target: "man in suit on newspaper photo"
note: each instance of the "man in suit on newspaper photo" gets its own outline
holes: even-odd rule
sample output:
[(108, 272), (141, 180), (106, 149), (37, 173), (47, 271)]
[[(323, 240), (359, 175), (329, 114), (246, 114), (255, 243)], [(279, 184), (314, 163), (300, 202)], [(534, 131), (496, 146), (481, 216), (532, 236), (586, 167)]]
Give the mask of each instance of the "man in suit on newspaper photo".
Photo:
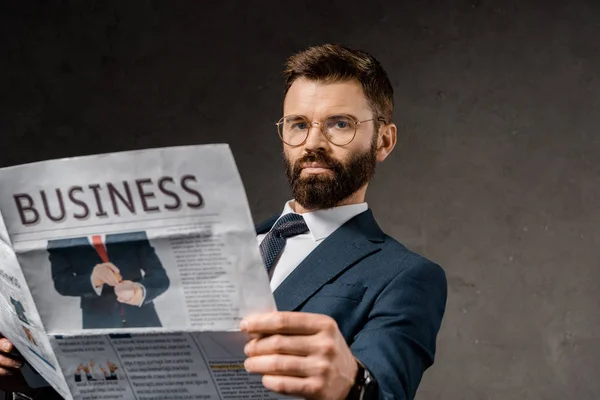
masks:
[(83, 329), (121, 328), (136, 327), (161, 327), (161, 322), (153, 303), (154, 299), (166, 291), (169, 286), (169, 279), (163, 266), (150, 243), (145, 232), (132, 232), (65, 239), (49, 241), (47, 249), (51, 266), (53, 282), (57, 292), (64, 296), (80, 297)]

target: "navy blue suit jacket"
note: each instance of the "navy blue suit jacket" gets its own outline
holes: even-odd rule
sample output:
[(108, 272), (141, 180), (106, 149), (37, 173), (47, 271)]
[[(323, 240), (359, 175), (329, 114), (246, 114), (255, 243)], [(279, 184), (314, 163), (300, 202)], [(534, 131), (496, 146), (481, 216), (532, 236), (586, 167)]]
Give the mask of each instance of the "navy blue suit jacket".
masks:
[[(434, 263), (410, 251), (397, 241), (383, 233), (374, 218), (370, 209), (348, 221), (318, 245), (280, 285), (273, 294), (279, 311), (295, 311), (325, 314), (335, 319), (341, 332), (354, 355), (361, 361), (378, 381), (379, 389), (379, 399), (413, 399), (425, 370), (433, 364), (436, 347), (436, 340), (445, 310), (447, 295), (447, 281), (443, 269)], [(267, 233), (279, 216), (274, 217), (257, 226), (257, 234)]]
[(117, 301), (113, 286), (104, 285), (100, 297), (94, 290), (91, 283), (91, 274), (94, 267), (103, 261), (86, 237), (49, 241), (48, 250), (54, 284), (57, 291), (64, 296), (74, 296), (81, 297), (83, 329), (123, 327), (160, 327), (161, 323), (152, 301), (169, 287), (170, 281), (160, 261), (144, 232), (127, 233), (106, 235), (105, 245), (109, 260), (119, 269), (122, 279), (140, 283), (145, 287), (145, 296), (144, 303), (141, 307), (124, 304)]

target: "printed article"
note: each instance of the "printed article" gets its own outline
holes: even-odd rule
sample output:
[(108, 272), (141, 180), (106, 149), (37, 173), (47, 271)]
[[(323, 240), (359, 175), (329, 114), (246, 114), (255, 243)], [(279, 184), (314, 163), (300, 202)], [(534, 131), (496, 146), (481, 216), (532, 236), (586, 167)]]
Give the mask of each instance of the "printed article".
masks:
[(18, 263), (16, 256), (11, 246), (7, 230), (0, 211), (0, 319), (1, 333), (11, 341), (31, 367), (44, 377), (46, 381), (65, 397), (69, 397), (69, 390), (65, 382), (60, 368), (38, 314), (37, 309)]
[(82, 400), (103, 399), (117, 400), (124, 399), (148, 400), (217, 399), (241, 400), (249, 399), (291, 399), (273, 393), (264, 388), (259, 375), (247, 373), (243, 367), (243, 346), (248, 339), (242, 332), (180, 332), (168, 334), (161, 333), (147, 334), (119, 334), (69, 337), (55, 336), (52, 341), (70, 387), (80, 392)]

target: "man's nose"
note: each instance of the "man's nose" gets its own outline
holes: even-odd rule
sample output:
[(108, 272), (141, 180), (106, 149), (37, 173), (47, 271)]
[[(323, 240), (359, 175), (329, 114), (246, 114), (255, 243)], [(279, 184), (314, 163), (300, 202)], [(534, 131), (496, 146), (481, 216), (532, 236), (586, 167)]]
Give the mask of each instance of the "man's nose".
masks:
[(304, 145), (305, 149), (315, 151), (319, 149), (325, 149), (329, 146), (329, 142), (321, 129), (321, 125), (315, 124), (311, 124), (309, 127), (308, 135)]

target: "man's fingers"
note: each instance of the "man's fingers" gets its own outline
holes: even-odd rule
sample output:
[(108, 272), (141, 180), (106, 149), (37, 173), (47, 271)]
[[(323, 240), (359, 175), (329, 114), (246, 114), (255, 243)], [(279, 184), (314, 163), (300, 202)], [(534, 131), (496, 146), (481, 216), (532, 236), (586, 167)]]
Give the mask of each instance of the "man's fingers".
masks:
[(108, 285), (113, 286), (117, 285), (120, 281), (120, 276), (119, 269), (111, 263), (104, 263), (98, 265), (95, 270), (95, 280)]
[(0, 377), (8, 377), (14, 375), (18, 372), (18, 369), (0, 367)]
[(122, 292), (126, 290), (131, 290), (133, 289), (131, 283), (131, 281), (119, 281), (115, 286), (115, 290), (119, 292)]
[(114, 282), (117, 280), (114, 278), (114, 274), (105, 264), (101, 264), (96, 266), (93, 273), (93, 278), (95, 282), (98, 282), (98, 285), (104, 284), (108, 284), (114, 287)]
[(5, 369), (17, 369), (21, 367), (23, 363), (22, 361), (8, 356), (6, 355), (1, 355), (0, 353), (0, 370)]
[(124, 281), (119, 282), (118, 286), (122, 289), (131, 289), (131, 291), (134, 287), (134, 283), (132, 281), (128, 280), (124, 280)]
[(7, 339), (2, 336), (2, 339), (0, 339), (0, 350), (7, 353), (13, 351), (14, 349), (14, 345)]
[(111, 269), (107, 268), (103, 268), (99, 274), (102, 281), (111, 286), (114, 286), (118, 284), (118, 281), (114, 273)]
[(103, 265), (106, 265), (113, 273), (118, 274), (120, 273), (120, 270), (114, 264), (110, 263), (106, 263)]
[(104, 268), (101, 268), (97, 271), (96, 276), (96, 280), (101, 284), (107, 284), (107, 276)]
[(131, 303), (131, 299), (127, 299), (120, 297), (118, 297), (117, 300), (118, 302), (130, 305), (132, 305)]
[(335, 327), (335, 321), (330, 317), (320, 314), (296, 312), (275, 312), (271, 313), (266, 313), (249, 316), (242, 321), (240, 325), (241, 330), (248, 333), (278, 334), (276, 333), (288, 334), (309, 335), (317, 333), (323, 330)]
[(115, 292), (120, 300), (118, 301), (127, 301), (131, 300), (134, 297), (135, 291), (134, 285), (123, 282), (115, 286)]
[(326, 370), (327, 366), (324, 361), (303, 357), (288, 355), (262, 355), (245, 359), (244, 366), (248, 372), (264, 375), (279, 375), (305, 377), (319, 374), (323, 374)]
[(291, 336), (275, 334), (263, 337), (255, 338), (251, 340), (245, 345), (244, 350), (245, 354), (250, 357), (262, 355), (275, 354), (282, 354), (303, 356), (311, 354), (316, 351), (315, 346), (316, 342), (312, 336)]
[(322, 394), (325, 389), (325, 383), (323, 379), (315, 377), (305, 378), (288, 376), (266, 375), (262, 379), (263, 386), (272, 391), (285, 395), (301, 397), (308, 400), (317, 399), (322, 397)]
[(120, 282), (116, 274), (113, 270), (109, 268), (109, 269), (106, 270), (107, 275), (111, 286), (114, 286), (120, 283)]

